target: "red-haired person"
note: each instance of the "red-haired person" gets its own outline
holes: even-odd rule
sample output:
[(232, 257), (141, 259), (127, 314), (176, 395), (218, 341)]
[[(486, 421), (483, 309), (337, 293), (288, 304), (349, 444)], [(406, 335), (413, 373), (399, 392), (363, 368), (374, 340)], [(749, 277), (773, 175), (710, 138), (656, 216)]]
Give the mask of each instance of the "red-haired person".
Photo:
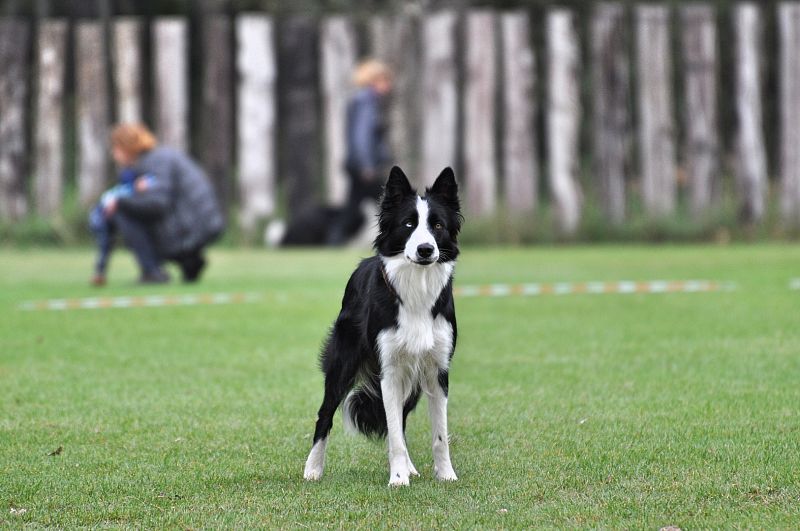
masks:
[(211, 184), (202, 168), (184, 152), (158, 145), (156, 138), (145, 126), (138, 124), (123, 124), (115, 127), (111, 135), (111, 149), (114, 160), (119, 167), (127, 169), (136, 177), (132, 193), (110, 198), (104, 206), (104, 214), (135, 256), (140, 269), (140, 283), (165, 283), (170, 279), (163, 267), (165, 262), (173, 261), (180, 267), (184, 282), (197, 281), (206, 264), (203, 252), (205, 247), (219, 236), (224, 229), (224, 219)]

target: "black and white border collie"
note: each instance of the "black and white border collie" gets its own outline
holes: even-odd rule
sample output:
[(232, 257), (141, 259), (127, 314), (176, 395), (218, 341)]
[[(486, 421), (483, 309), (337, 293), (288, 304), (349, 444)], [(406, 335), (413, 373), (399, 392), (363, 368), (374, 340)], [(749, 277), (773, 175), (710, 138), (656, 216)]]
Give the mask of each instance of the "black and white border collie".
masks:
[(346, 285), (341, 309), (322, 351), (321, 366), (325, 377), (324, 398), (318, 413), (312, 448), (305, 464), (305, 480), (319, 480), (323, 474), (326, 447), (335, 411), (343, 400), (345, 429), (388, 438), (390, 486), (409, 485), (410, 475), (419, 475), (408, 454), (404, 435), (407, 416), (415, 407), (422, 393), (428, 396), (435, 477), (441, 480), (455, 481), (457, 477), (450, 460), (447, 421), (449, 366), (456, 343), (457, 330), (452, 288), (453, 271), (459, 252), (457, 238), (462, 222), (456, 179), (451, 168), (445, 168), (423, 196), (416, 195), (402, 169), (393, 167), (385, 187), (379, 214), (379, 233), (373, 244), (378, 254), (361, 262)]

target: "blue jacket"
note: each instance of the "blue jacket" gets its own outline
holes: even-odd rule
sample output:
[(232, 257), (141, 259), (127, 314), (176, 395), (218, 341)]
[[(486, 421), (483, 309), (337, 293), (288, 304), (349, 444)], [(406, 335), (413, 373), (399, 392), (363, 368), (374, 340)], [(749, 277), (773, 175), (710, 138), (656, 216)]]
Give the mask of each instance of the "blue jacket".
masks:
[(347, 113), (347, 155), (346, 164), (348, 171), (352, 174), (358, 174), (377, 171), (391, 162), (391, 155), (387, 140), (387, 123), (382, 105), (381, 97), (372, 87), (366, 87), (358, 90), (353, 96), (348, 106)]

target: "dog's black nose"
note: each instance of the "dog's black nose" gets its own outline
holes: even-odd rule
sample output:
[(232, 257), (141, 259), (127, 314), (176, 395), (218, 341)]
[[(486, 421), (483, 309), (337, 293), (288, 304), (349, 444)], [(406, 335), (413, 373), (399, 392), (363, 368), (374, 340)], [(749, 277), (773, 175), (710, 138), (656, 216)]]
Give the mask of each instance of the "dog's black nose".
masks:
[(433, 255), (434, 247), (430, 244), (426, 243), (418, 246), (417, 251), (418, 256), (422, 258), (429, 258)]

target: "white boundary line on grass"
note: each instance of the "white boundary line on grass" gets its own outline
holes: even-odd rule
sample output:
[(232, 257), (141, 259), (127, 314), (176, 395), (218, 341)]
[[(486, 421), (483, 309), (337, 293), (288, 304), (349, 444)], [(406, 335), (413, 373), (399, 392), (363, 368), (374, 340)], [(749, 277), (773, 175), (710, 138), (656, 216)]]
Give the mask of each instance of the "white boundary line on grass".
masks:
[(695, 293), (733, 291), (738, 286), (731, 282), (725, 282), (705, 280), (655, 280), (651, 281), (605, 281), (508, 284), (470, 285), (454, 287), (455, 296), (468, 297), (488, 296), (486, 297), (523, 296), (558, 295), (589, 294), (643, 294), (666, 293)]
[(41, 310), (58, 311), (82, 309), (92, 310), (97, 309), (181, 306), (235, 304), (250, 303), (260, 299), (260, 295), (253, 293), (217, 293), (213, 294), (158, 295), (78, 298), (72, 299), (55, 299), (36, 301), (28, 301), (21, 304), (20, 309), (28, 311), (37, 311)]
[[(636, 281), (625, 280), (619, 281), (566, 282), (542, 283), (471, 285), (454, 287), (454, 295), (460, 297), (493, 297), (593, 294), (650, 294), (673, 293), (701, 293), (734, 291), (737, 287), (736, 283), (705, 280), (666, 280)], [(18, 308), (28, 311), (59, 311), (81, 309), (93, 310), (97, 309), (209, 305), (252, 303), (258, 300), (262, 297), (255, 293), (217, 293), (213, 294), (158, 295), (79, 298), (71, 299), (54, 299), (24, 302)], [(800, 278), (790, 280), (790, 290), (800, 290)]]

